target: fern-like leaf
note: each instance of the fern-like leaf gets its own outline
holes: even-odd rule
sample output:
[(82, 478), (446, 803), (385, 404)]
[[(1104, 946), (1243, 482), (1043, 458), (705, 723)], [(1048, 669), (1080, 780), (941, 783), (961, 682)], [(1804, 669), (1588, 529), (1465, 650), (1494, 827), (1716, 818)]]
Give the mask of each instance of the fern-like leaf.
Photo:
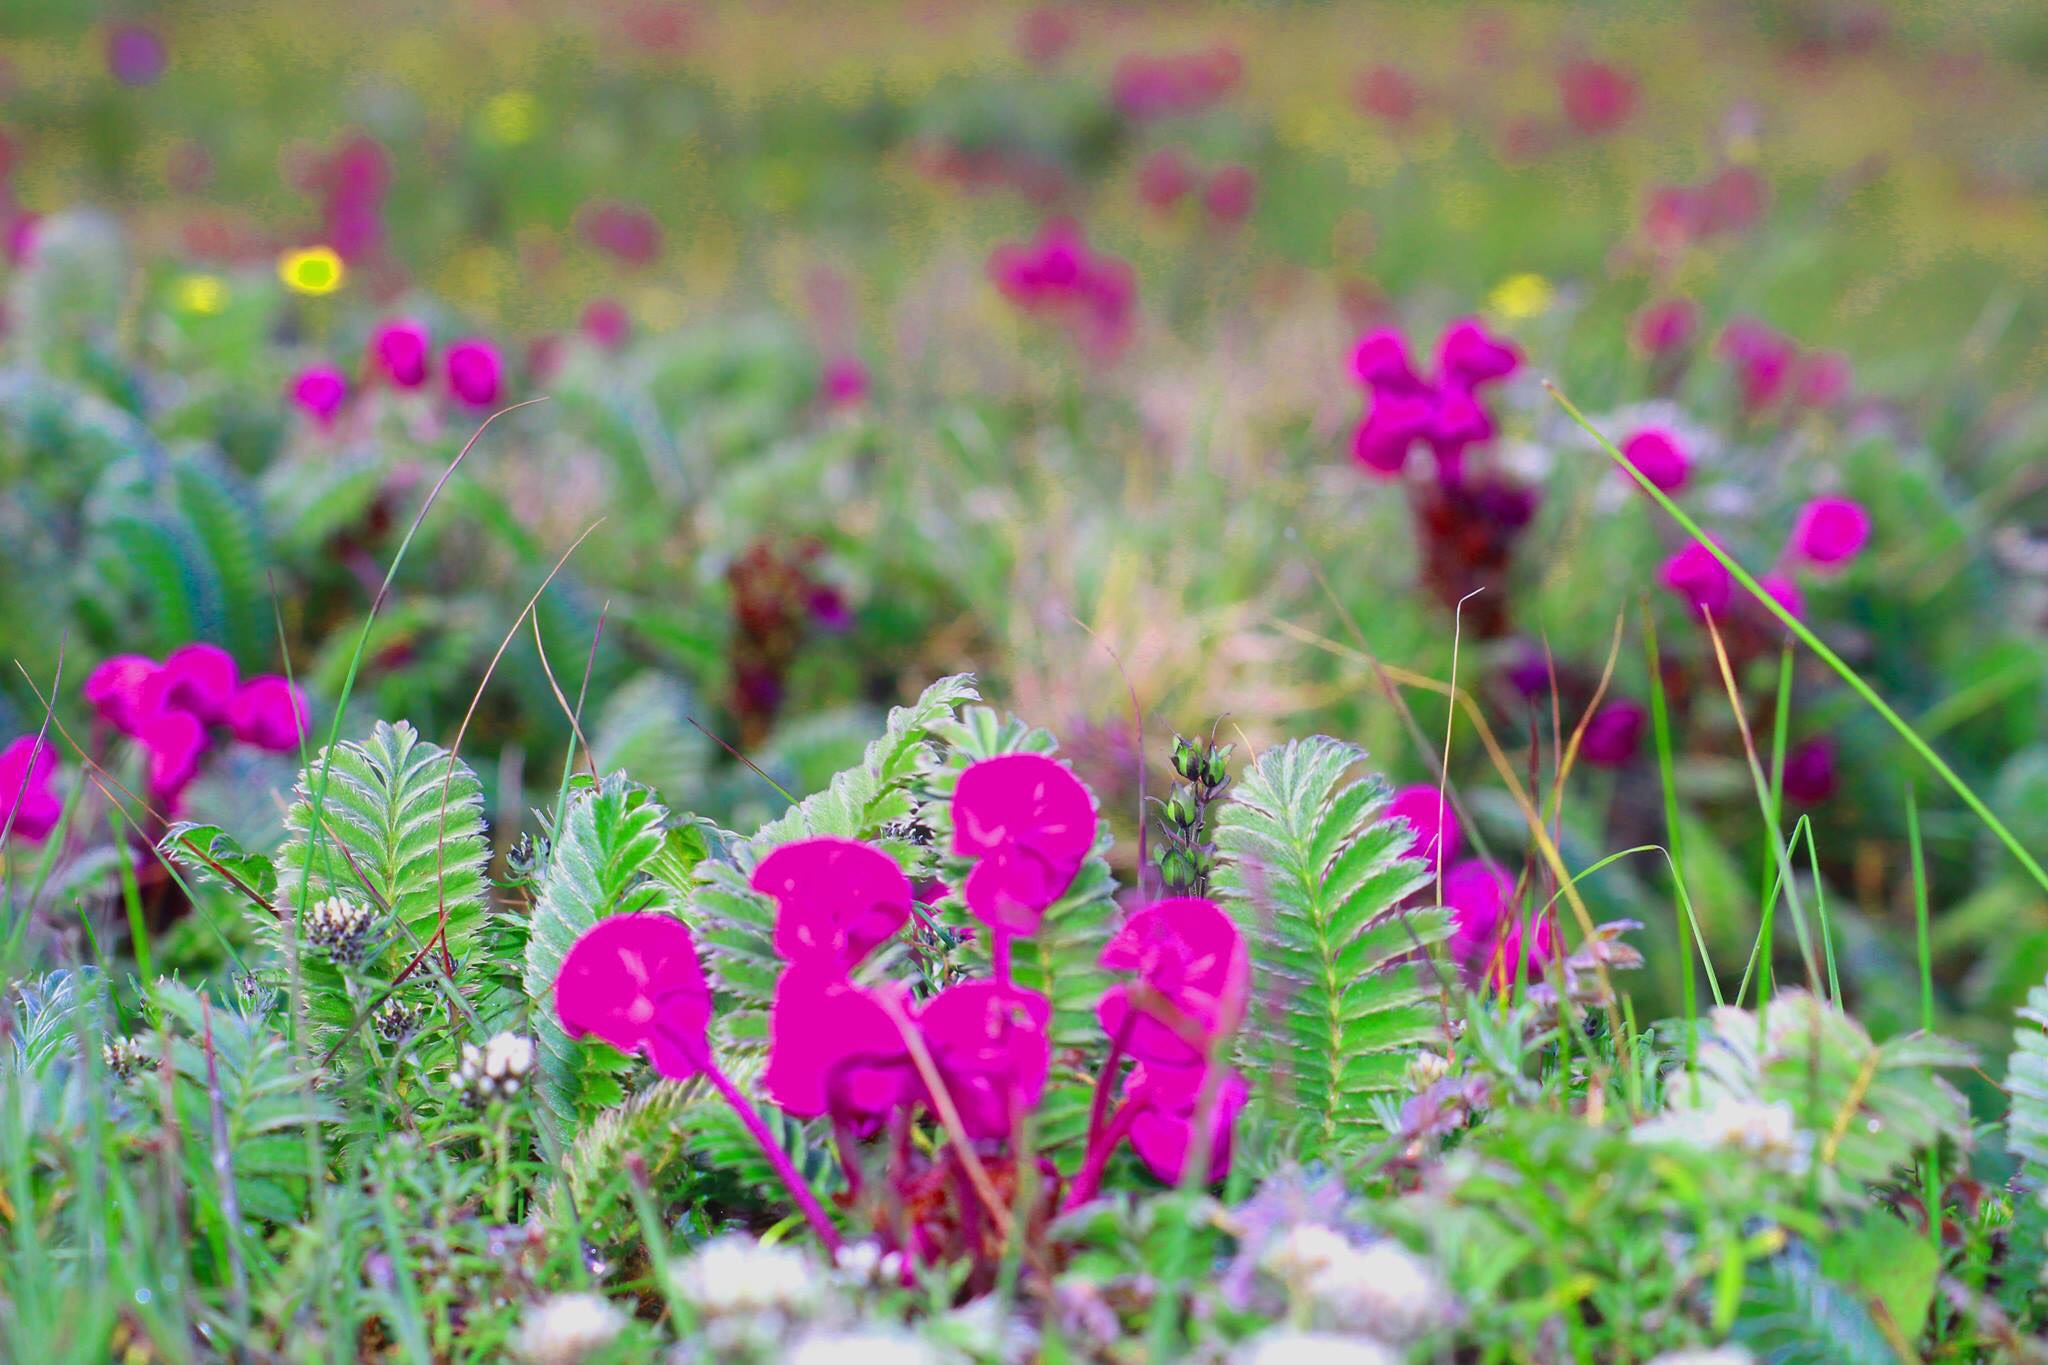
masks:
[(1404, 909), (1402, 901), (1427, 881), (1424, 864), (1403, 855), (1409, 836), (1406, 826), (1383, 817), (1389, 789), (1378, 775), (1346, 779), (1365, 754), (1354, 746), (1321, 735), (1269, 749), (1242, 775), (1218, 816), (1215, 837), (1221, 855), (1214, 885), (1253, 943), (1256, 997), (1244, 1044), (1251, 1061), (1280, 1085), (1286, 1102), (1327, 1141), (1361, 1128), (1377, 1128), (1373, 1098), (1399, 1089), (1415, 1050), (1439, 1041), (1443, 1032), (1433, 973), (1421, 953), (1449, 932), (1442, 909)]
[(2005, 1085), (2010, 1098), (2007, 1124), (2009, 1149), (2023, 1161), (2026, 1175), (2038, 1187), (2048, 1187), (2048, 982), (2031, 988), (2025, 1005), (2019, 1009)]

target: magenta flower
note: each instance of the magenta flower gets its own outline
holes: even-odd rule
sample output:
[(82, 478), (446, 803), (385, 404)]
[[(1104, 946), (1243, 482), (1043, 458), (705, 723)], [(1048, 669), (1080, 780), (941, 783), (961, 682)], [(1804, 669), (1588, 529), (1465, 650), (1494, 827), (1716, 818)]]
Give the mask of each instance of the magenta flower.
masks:
[(1012, 1136), (1022, 1115), (1034, 1107), (1042, 1096), (1050, 1065), (1050, 1002), (1041, 994), (988, 980), (959, 981), (936, 995), (920, 1011), (917, 1022), (938, 1071), (969, 1135), (980, 1140)]
[(825, 967), (843, 974), (903, 927), (911, 915), (912, 889), (903, 869), (882, 850), (855, 840), (821, 837), (781, 845), (763, 858), (750, 879), (754, 889), (775, 899), (778, 909), (774, 938), (777, 951), (793, 965)]
[(1082, 345), (1101, 354), (1113, 354), (1130, 339), (1135, 299), (1135, 275), (1128, 263), (1092, 249), (1072, 221), (1052, 220), (1043, 227), (1037, 240), (1029, 243), (1006, 243), (996, 248), (989, 260), (990, 276), (1004, 296), (1025, 312), (1061, 321)]
[[(1650, 483), (1668, 495), (1680, 491), (1690, 478), (1690, 460), (1674, 432), (1661, 428), (1645, 428), (1629, 436), (1621, 446), (1622, 452)], [(1617, 473), (1633, 485), (1635, 481), (1624, 468)]]
[(1794, 555), (1819, 568), (1836, 569), (1855, 558), (1868, 542), (1871, 526), (1868, 512), (1855, 500), (1838, 496), (1824, 496), (1812, 500), (1801, 509), (1792, 533), (1790, 548)]
[(1834, 795), (1838, 786), (1836, 744), (1827, 736), (1818, 736), (1798, 744), (1787, 754), (1782, 776), (1782, 789), (1789, 800), (1808, 805), (1824, 802)]
[(330, 427), (347, 397), (347, 380), (341, 371), (330, 366), (313, 366), (301, 371), (292, 383), (292, 400), (321, 427)]
[(1670, 357), (1689, 347), (1696, 338), (1699, 325), (1699, 307), (1690, 299), (1676, 297), (1653, 302), (1638, 313), (1634, 321), (1633, 337), (1638, 348), (1654, 358)]
[(1463, 449), (1495, 435), (1493, 420), (1475, 393), (1480, 386), (1505, 378), (1519, 366), (1520, 356), (1513, 346), (1488, 334), (1476, 320), (1464, 318), (1447, 329), (1438, 346), (1438, 379), (1429, 383), (1415, 374), (1404, 338), (1396, 331), (1384, 328), (1365, 335), (1352, 354), (1352, 370), (1370, 391), (1371, 405), (1354, 438), (1353, 457), (1368, 470), (1388, 478), (1402, 473), (1414, 442), (1427, 439), (1437, 457), (1441, 476), (1449, 482), (1457, 483)]
[(668, 915), (636, 912), (603, 919), (580, 935), (561, 964), (555, 983), (555, 1012), (565, 1032), (572, 1038), (594, 1035), (623, 1052), (646, 1054), (658, 1074), (673, 1080), (687, 1080), (704, 1070), (709, 1054), (706, 1032), (712, 1011), (711, 994), (688, 926)]
[(141, 23), (128, 22), (111, 25), (106, 32), (104, 46), (105, 61), (109, 72), (124, 85), (138, 87), (151, 84), (161, 77), (168, 65), (168, 52), (163, 39), (155, 30)]
[(1203, 191), (1203, 206), (1212, 219), (1221, 224), (1234, 225), (1241, 223), (1249, 217), (1255, 205), (1257, 193), (1257, 175), (1248, 167), (1232, 163), (1217, 170)]
[(826, 963), (792, 963), (778, 981), (770, 1013), (770, 1051), (762, 1082), (764, 1090), (783, 1110), (800, 1117), (816, 1117), (829, 1112), (853, 1121), (869, 1122), (920, 1096), (922, 1088), (903, 1036), (890, 1013), (874, 994), (849, 982), (841, 971)]
[(385, 323), (372, 335), (371, 352), (377, 367), (399, 388), (418, 388), (427, 381), (430, 365), (430, 341), (426, 327), (418, 321), (403, 319)]
[(189, 713), (204, 725), (225, 723), (238, 682), (237, 667), (227, 651), (207, 643), (191, 643), (172, 650), (148, 678), (143, 693), (141, 712), (180, 711)]
[(1457, 863), (1448, 870), (1443, 881), (1443, 902), (1452, 910), (1453, 930), (1451, 953), (1461, 962), (1468, 961), (1496, 937), (1509, 899), (1514, 889), (1514, 880), (1503, 867), (1490, 861), (1474, 858)]
[(456, 399), (470, 407), (481, 408), (492, 406), (499, 398), (502, 376), (502, 364), (497, 350), (491, 343), (480, 338), (467, 338), (451, 344), (445, 355), (449, 390)]
[(1411, 393), (1389, 388), (1376, 390), (1370, 412), (1355, 434), (1353, 451), (1355, 459), (1368, 470), (1384, 477), (1395, 477), (1404, 470), (1414, 442), (1431, 434), (1438, 415), (1436, 403), (1428, 393)]
[(197, 774), (200, 761), (211, 744), (204, 725), (191, 711), (161, 707), (145, 714), (133, 735), (145, 751), (148, 786), (152, 795), (172, 805)]
[[(1165, 1066), (1200, 1067), (1215, 1042), (1234, 1033), (1244, 1016), (1250, 995), (1250, 962), (1243, 936), (1234, 921), (1211, 900), (1189, 897), (1163, 900), (1134, 913), (1105, 946), (1098, 961), (1108, 970), (1134, 972), (1145, 991), (1134, 1003), (1130, 986), (1119, 984), (1103, 992), (1097, 1015), (1105, 1031), (1135, 1058)], [(1164, 1008), (1154, 1006), (1149, 996), (1164, 1002)]]
[(1596, 136), (1612, 132), (1624, 124), (1637, 104), (1637, 87), (1633, 79), (1609, 64), (1594, 60), (1581, 60), (1568, 63), (1559, 71), (1560, 100), (1565, 116), (1577, 131), (1588, 136)]
[(1728, 570), (1709, 548), (1697, 541), (1691, 541), (1665, 561), (1660, 571), (1660, 579), (1667, 588), (1687, 601), (1695, 611), (1723, 614), (1732, 596), (1734, 581)]
[(237, 739), (258, 748), (274, 752), (296, 751), (309, 723), (309, 707), (304, 691), (281, 675), (263, 675), (248, 680), (235, 693), (228, 708), (227, 723)]
[(641, 206), (621, 202), (606, 202), (591, 206), (579, 215), (579, 227), (584, 238), (594, 247), (626, 265), (637, 268), (652, 265), (661, 253), (662, 231), (654, 216)]
[(1773, 406), (1784, 393), (1797, 355), (1796, 347), (1789, 339), (1753, 319), (1738, 319), (1727, 326), (1722, 335), (1721, 352), (1735, 367), (1737, 384), (1745, 410), (1754, 416)]
[(581, 329), (584, 336), (598, 347), (608, 350), (621, 349), (631, 337), (631, 317), (625, 305), (614, 299), (597, 299), (588, 304), (582, 314)]
[(866, 368), (856, 357), (840, 356), (827, 361), (821, 375), (821, 395), (828, 407), (857, 407), (867, 399), (870, 389), (870, 379)]
[[(1132, 1070), (1126, 1085), (1126, 1103), (1132, 1106), (1129, 1131), (1133, 1148), (1155, 1176), (1163, 1182), (1179, 1184), (1195, 1139), (1196, 1112), (1202, 1096), (1203, 1069), (1140, 1065)], [(1249, 1099), (1249, 1086), (1235, 1070), (1225, 1070), (1210, 1098), (1207, 1183), (1226, 1177), (1230, 1168), (1234, 1121)]]
[(1401, 788), (1393, 796), (1387, 809), (1391, 818), (1405, 820), (1414, 832), (1403, 856), (1418, 857), (1428, 861), (1434, 874), (1448, 860), (1456, 857), (1461, 843), (1459, 822), (1447, 799), (1434, 785), (1417, 784)]
[(1786, 574), (1770, 573), (1759, 577), (1758, 584), (1767, 594), (1795, 618), (1804, 619), (1805, 609), (1803, 594), (1797, 583)]
[(1603, 704), (1589, 720), (1581, 741), (1580, 754), (1591, 765), (1611, 768), (1624, 766), (1635, 759), (1648, 721), (1648, 713), (1641, 704), (1629, 699), (1617, 699)]
[(1796, 402), (1811, 408), (1831, 408), (1839, 405), (1848, 397), (1853, 382), (1849, 360), (1838, 351), (1812, 353), (1800, 359), (1794, 369), (1792, 383)]
[(150, 680), (160, 668), (156, 661), (139, 655), (116, 655), (104, 661), (89, 674), (82, 688), (85, 699), (103, 719), (124, 733), (133, 734), (139, 728), (144, 713)]
[(54, 787), (58, 760), (53, 746), (32, 734), (18, 737), (0, 750), (0, 828), (25, 842), (41, 842), (60, 822), (64, 804)]
[(1363, 114), (1390, 126), (1399, 127), (1411, 123), (1421, 111), (1421, 91), (1412, 78), (1399, 68), (1388, 65), (1379, 65), (1362, 72), (1354, 82), (1352, 93), (1354, 103)]
[(1237, 85), (1242, 73), (1242, 59), (1235, 50), (1219, 45), (1205, 51), (1165, 56), (1130, 55), (1119, 62), (1112, 75), (1112, 98), (1120, 110), (1133, 120), (1147, 120), (1196, 113), (1223, 99)]
[(1439, 342), (1438, 367), (1442, 383), (1470, 388), (1505, 378), (1514, 373), (1521, 363), (1520, 351), (1510, 343), (1487, 333), (1477, 319), (1468, 318), (1452, 323)]
[(1175, 147), (1165, 147), (1154, 152), (1138, 167), (1137, 188), (1140, 199), (1148, 208), (1162, 212), (1173, 209), (1195, 190), (1198, 179), (1196, 169), (1185, 154)]
[(1063, 895), (1094, 847), (1097, 831), (1096, 811), (1087, 789), (1066, 767), (1043, 755), (1020, 753), (976, 761), (961, 772), (952, 801), (953, 853), (978, 859), (961, 887), (968, 908), (993, 930), (1005, 933), (1035, 934), (1042, 914)]
[(1380, 328), (1367, 333), (1357, 342), (1352, 355), (1352, 369), (1361, 384), (1376, 391), (1415, 392), (1426, 387), (1413, 368), (1406, 339), (1397, 328)]

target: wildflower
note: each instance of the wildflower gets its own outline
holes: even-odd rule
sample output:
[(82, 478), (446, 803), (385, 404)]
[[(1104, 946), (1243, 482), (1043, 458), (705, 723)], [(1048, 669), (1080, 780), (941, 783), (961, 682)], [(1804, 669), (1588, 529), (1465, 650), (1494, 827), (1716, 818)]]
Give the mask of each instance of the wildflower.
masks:
[(628, 266), (643, 267), (650, 265), (659, 257), (662, 245), (662, 230), (652, 214), (642, 207), (624, 202), (605, 202), (590, 206), (578, 215), (580, 230), (586, 241), (599, 250)]
[(841, 356), (826, 362), (821, 377), (821, 395), (828, 406), (837, 407), (859, 406), (867, 398), (870, 388), (870, 380), (867, 370), (858, 359), (850, 356)]
[(429, 336), (425, 325), (409, 318), (384, 323), (372, 336), (370, 350), (377, 367), (399, 388), (416, 388), (425, 383), (429, 372)]
[(788, 1246), (763, 1244), (747, 1234), (723, 1235), (702, 1245), (674, 1269), (672, 1282), (676, 1295), (702, 1316), (717, 1318), (773, 1315), (791, 1319), (803, 1317), (820, 1299), (823, 1280), (805, 1255)]
[(1675, 297), (1652, 302), (1635, 316), (1632, 335), (1637, 348), (1653, 358), (1661, 359), (1673, 356), (1689, 347), (1696, 337), (1699, 323), (1699, 307), (1690, 299)]
[(1220, 224), (1233, 225), (1246, 221), (1252, 211), (1257, 197), (1257, 181), (1255, 173), (1247, 166), (1233, 164), (1218, 168), (1203, 191), (1203, 206), (1213, 220)]
[(122, 84), (132, 87), (148, 86), (159, 79), (168, 66), (168, 52), (164, 40), (153, 28), (135, 21), (112, 24), (105, 33), (104, 54), (107, 70)]
[(1837, 789), (1836, 746), (1833, 740), (1823, 735), (1803, 742), (1787, 753), (1782, 779), (1785, 796), (1798, 803), (1808, 805), (1817, 804), (1831, 798)]
[(1104, 1030), (1135, 1058), (1171, 1067), (1200, 1067), (1216, 1041), (1234, 1033), (1244, 1016), (1250, 993), (1250, 957), (1237, 924), (1213, 902), (1199, 897), (1162, 900), (1134, 913), (1104, 947), (1099, 960), (1105, 969), (1136, 972), (1144, 992), (1134, 1000), (1132, 988), (1121, 983), (1105, 991), (1097, 1009)]
[(1009, 933), (1035, 934), (1044, 911), (1064, 894), (1096, 843), (1097, 815), (1087, 789), (1065, 766), (1041, 754), (1018, 753), (977, 761), (961, 772), (952, 801), (953, 853), (977, 859), (961, 888), (969, 909), (992, 929)]
[(1406, 1072), (1406, 1082), (1414, 1091), (1423, 1091), (1446, 1078), (1450, 1070), (1450, 1059), (1438, 1052), (1425, 1050), (1418, 1052), (1412, 1057)]
[(1198, 182), (1196, 169), (1185, 154), (1177, 148), (1167, 147), (1153, 152), (1140, 166), (1137, 178), (1137, 188), (1140, 199), (1147, 207), (1160, 212), (1171, 211), (1193, 192)]
[[(1689, 480), (1690, 460), (1676, 433), (1664, 428), (1645, 428), (1630, 435), (1621, 445), (1621, 452), (1642, 476), (1661, 491), (1670, 494), (1680, 491)], [(1617, 473), (1632, 484), (1634, 480), (1624, 468)]]
[(278, 273), (281, 280), (292, 292), (310, 296), (323, 296), (337, 291), (344, 281), (346, 270), (341, 257), (332, 247), (323, 245), (286, 252), (279, 260)]
[(322, 427), (330, 427), (347, 397), (347, 379), (339, 370), (329, 366), (313, 366), (301, 371), (293, 380), (291, 394), (293, 402)]
[(556, 1012), (565, 1032), (573, 1038), (594, 1034), (625, 1053), (646, 1052), (658, 1074), (677, 1080), (690, 1079), (703, 1069), (707, 1055), (705, 1036), (711, 1014), (711, 998), (689, 927), (669, 915), (637, 912), (603, 919), (579, 937), (563, 961), (555, 982)]
[(557, 1294), (527, 1306), (521, 1318), (515, 1348), (519, 1357), (533, 1365), (577, 1365), (610, 1344), (627, 1325), (627, 1315), (598, 1293), (581, 1292)]
[(1445, 875), (1443, 898), (1454, 914), (1450, 951), (1469, 981), (1505, 991), (1515, 979), (1541, 980), (1559, 949), (1554, 922), (1547, 915), (1525, 916), (1512, 902), (1516, 882), (1503, 867), (1488, 861), (1471, 859), (1452, 867)]
[(1414, 391), (1424, 387), (1413, 368), (1405, 338), (1397, 329), (1381, 328), (1367, 333), (1356, 343), (1352, 355), (1352, 370), (1360, 383), (1373, 390)]
[(881, 1244), (874, 1241), (864, 1241), (842, 1247), (834, 1256), (834, 1269), (858, 1286), (869, 1288), (886, 1288), (901, 1285), (907, 1261), (901, 1251), (885, 1251)]
[(224, 311), (228, 301), (229, 291), (226, 282), (216, 275), (204, 273), (192, 273), (180, 276), (173, 286), (173, 295), (176, 306), (185, 312), (198, 316), (214, 316)]
[(452, 343), (445, 355), (449, 390), (456, 399), (472, 407), (487, 407), (496, 402), (500, 394), (502, 366), (498, 352), (489, 342), (479, 338), (468, 338)]
[(951, 985), (932, 998), (918, 1014), (918, 1025), (952, 1101), (970, 1137), (997, 1139), (1013, 1134), (1021, 1115), (1038, 1105), (1050, 1068), (1050, 1002), (1038, 993), (992, 980), (969, 980)]
[(1446, 330), (1438, 345), (1438, 378), (1430, 383), (1417, 376), (1400, 333), (1384, 329), (1367, 334), (1353, 350), (1352, 369), (1370, 391), (1371, 405), (1354, 438), (1354, 457), (1367, 468), (1390, 477), (1402, 472), (1414, 442), (1428, 440), (1446, 479), (1455, 481), (1463, 449), (1495, 435), (1491, 416), (1477, 398), (1476, 389), (1509, 376), (1521, 364), (1518, 350), (1490, 334), (1474, 319), (1461, 319)]
[(1813, 1135), (1800, 1129), (1790, 1105), (1783, 1101), (1765, 1101), (1718, 1094), (1698, 1108), (1672, 1108), (1662, 1115), (1637, 1125), (1632, 1134), (1634, 1141), (1733, 1151), (1777, 1169), (1796, 1174), (1807, 1169)]
[(1446, 384), (1469, 389), (1510, 376), (1520, 365), (1520, 352), (1511, 344), (1489, 335), (1477, 320), (1468, 318), (1452, 323), (1439, 342), (1438, 363), (1439, 373)]
[(1597, 136), (1614, 131), (1627, 121), (1637, 102), (1637, 88), (1634, 80), (1613, 66), (1596, 60), (1578, 60), (1564, 64), (1559, 73), (1560, 103), (1567, 119), (1582, 135)]
[(1391, 1239), (1379, 1238), (1362, 1247), (1350, 1247), (1310, 1277), (1306, 1288), (1310, 1298), (1334, 1324), (1391, 1344), (1407, 1346), (1452, 1318), (1452, 1304), (1448, 1290), (1432, 1267)]
[(108, 1071), (120, 1080), (129, 1080), (146, 1060), (134, 1041), (125, 1037), (116, 1037), (103, 1042), (101, 1051), (102, 1061)]
[(1598, 767), (1621, 767), (1632, 761), (1638, 751), (1648, 718), (1646, 710), (1641, 704), (1629, 699), (1617, 699), (1603, 704), (1588, 721), (1581, 742), (1580, 754), (1587, 762)]
[(1796, 356), (1796, 349), (1790, 340), (1753, 319), (1737, 319), (1724, 330), (1720, 345), (1721, 352), (1735, 367), (1738, 390), (1746, 412), (1754, 416), (1773, 406), (1784, 393)]
[(1131, 1107), (1129, 1133), (1132, 1147), (1157, 1179), (1178, 1185), (1196, 1144), (1197, 1113), (1206, 1100), (1209, 1120), (1207, 1183), (1224, 1178), (1229, 1172), (1235, 1118), (1249, 1100), (1249, 1086), (1235, 1070), (1219, 1067), (1215, 1081), (1207, 1081), (1207, 1067), (1139, 1066), (1132, 1069), (1125, 1088), (1126, 1103)]
[(582, 313), (580, 326), (583, 335), (594, 344), (605, 350), (616, 350), (624, 347), (631, 335), (631, 317), (624, 304), (614, 299), (597, 299), (589, 303)]
[(463, 1045), (457, 1073), (457, 1084), (475, 1104), (516, 1096), (537, 1061), (532, 1037), (502, 1031), (489, 1039), (482, 1049), (470, 1042)]
[(491, 141), (503, 147), (519, 146), (531, 140), (539, 129), (541, 121), (541, 105), (532, 92), (522, 89), (508, 89), (495, 94), (483, 105), (481, 129)]
[(1540, 274), (1524, 271), (1505, 277), (1488, 295), (1488, 309), (1496, 315), (1510, 321), (1522, 320), (1539, 316), (1549, 309), (1554, 299), (1555, 291), (1550, 281)]
[(315, 902), (306, 911), (305, 930), (308, 940), (337, 964), (354, 965), (364, 960), (372, 948), (372, 933), (376, 924), (375, 914), (368, 905), (342, 896), (331, 896)]
[(1135, 120), (1148, 120), (1195, 113), (1225, 98), (1238, 83), (1242, 70), (1242, 59), (1235, 50), (1218, 45), (1205, 51), (1156, 57), (1133, 53), (1119, 62), (1112, 75), (1112, 98), (1122, 113)]
[(1850, 364), (1847, 358), (1837, 351), (1813, 353), (1801, 358), (1794, 367), (1792, 381), (1793, 394), (1798, 403), (1809, 408), (1831, 408), (1839, 405), (1849, 396), (1852, 380)]
[(1660, 571), (1660, 579), (1667, 588), (1686, 600), (1695, 611), (1711, 612), (1717, 615), (1724, 613), (1733, 593), (1734, 581), (1726, 566), (1707, 546), (1697, 541), (1691, 541), (1665, 561)]
[(1062, 9), (1052, 5), (1038, 5), (1027, 12), (1019, 22), (1017, 33), (1019, 49), (1027, 61), (1042, 68), (1055, 65), (1072, 45), (1077, 36), (1074, 18)]
[(1422, 100), (1420, 91), (1413, 79), (1400, 69), (1389, 65), (1378, 65), (1360, 74), (1352, 88), (1353, 102), (1364, 114), (1390, 126), (1399, 127), (1411, 123), (1420, 111)]
[(1805, 605), (1802, 591), (1793, 579), (1781, 573), (1769, 573), (1759, 577), (1758, 584), (1767, 594), (1795, 618), (1803, 618), (1805, 614)]
[(1267, 1332), (1244, 1345), (1230, 1358), (1234, 1365), (1398, 1365), (1400, 1357), (1394, 1352), (1368, 1339), (1323, 1333), (1281, 1329)]
[(1846, 497), (1826, 496), (1811, 500), (1801, 509), (1791, 536), (1790, 549), (1794, 555), (1819, 568), (1835, 569), (1853, 559), (1863, 548), (1869, 537), (1871, 526), (1868, 513), (1859, 503)]
[(0, 753), (0, 828), (26, 842), (40, 842), (57, 826), (62, 817), (63, 801), (54, 789), (57, 761), (54, 747), (36, 735), (23, 735), (10, 742)]
[(768, 1063), (762, 1075), (762, 1088), (781, 1108), (798, 1117), (816, 1117), (829, 1111), (858, 1121), (870, 1121), (915, 1098), (922, 1091), (905, 1042), (894, 1018), (876, 995), (847, 981), (842, 970), (822, 963), (793, 963), (778, 980), (769, 1018), (770, 1044)]
[(781, 1358), (788, 1365), (875, 1365), (885, 1361), (895, 1365), (936, 1365), (942, 1359), (932, 1346), (906, 1332), (884, 1328), (868, 1328), (854, 1331), (808, 1333), (792, 1344)]
[(825, 963), (845, 972), (902, 928), (911, 916), (911, 883), (895, 860), (874, 846), (850, 839), (821, 837), (784, 844), (768, 854), (755, 869), (749, 884), (776, 901), (775, 950), (790, 963)]
[(1129, 340), (1135, 296), (1135, 276), (1128, 263), (1091, 249), (1077, 225), (1063, 219), (1046, 223), (1033, 243), (1000, 245), (989, 257), (989, 274), (1002, 294), (1025, 312), (1062, 321), (1086, 348), (1102, 354), (1115, 353)]
[(389, 1044), (398, 1045), (417, 1033), (427, 1014), (426, 1007), (422, 1004), (405, 1001), (395, 996), (382, 1003), (372, 1016), (372, 1026), (379, 1037)]
[(144, 715), (133, 733), (145, 753), (148, 786), (153, 795), (172, 804), (196, 776), (200, 762), (211, 745), (205, 727), (197, 716), (188, 711), (176, 709), (156, 709)]
[(236, 739), (258, 748), (273, 752), (290, 752), (297, 749), (309, 723), (309, 708), (304, 691), (282, 675), (262, 675), (246, 681), (234, 692), (228, 708), (227, 722)]
[(146, 679), (139, 709), (144, 715), (159, 710), (185, 711), (208, 726), (225, 722), (237, 687), (237, 668), (231, 655), (212, 644), (194, 643), (175, 648)]

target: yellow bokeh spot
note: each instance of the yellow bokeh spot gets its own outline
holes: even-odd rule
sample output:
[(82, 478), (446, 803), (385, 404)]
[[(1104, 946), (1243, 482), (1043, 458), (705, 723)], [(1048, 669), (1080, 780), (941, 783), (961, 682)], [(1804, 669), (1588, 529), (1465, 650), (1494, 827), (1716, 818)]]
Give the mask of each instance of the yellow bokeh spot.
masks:
[(226, 282), (216, 275), (197, 273), (180, 276), (174, 283), (173, 294), (176, 307), (187, 314), (213, 316), (223, 311), (227, 305), (229, 294)]
[(1489, 310), (1502, 319), (1513, 321), (1536, 317), (1548, 310), (1554, 298), (1554, 288), (1546, 278), (1533, 272), (1523, 272), (1508, 277), (1500, 282), (1489, 295)]
[(487, 101), (482, 112), (482, 130), (489, 140), (501, 146), (517, 146), (531, 140), (540, 129), (541, 109), (538, 100), (529, 92), (518, 88), (501, 92)]
[(332, 293), (342, 285), (346, 272), (342, 260), (331, 247), (318, 246), (287, 252), (280, 258), (278, 269), (279, 278), (292, 292), (316, 296)]

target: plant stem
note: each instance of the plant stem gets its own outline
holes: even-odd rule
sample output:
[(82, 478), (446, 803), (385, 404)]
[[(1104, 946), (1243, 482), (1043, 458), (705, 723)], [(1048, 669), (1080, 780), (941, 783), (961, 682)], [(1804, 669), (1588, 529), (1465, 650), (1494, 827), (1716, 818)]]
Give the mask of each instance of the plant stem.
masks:
[(702, 1058), (703, 1073), (753, 1137), (826, 1248), (836, 1256), (843, 1246), (839, 1234), (805, 1179), (796, 1169), (755, 1108), (710, 1057)]

